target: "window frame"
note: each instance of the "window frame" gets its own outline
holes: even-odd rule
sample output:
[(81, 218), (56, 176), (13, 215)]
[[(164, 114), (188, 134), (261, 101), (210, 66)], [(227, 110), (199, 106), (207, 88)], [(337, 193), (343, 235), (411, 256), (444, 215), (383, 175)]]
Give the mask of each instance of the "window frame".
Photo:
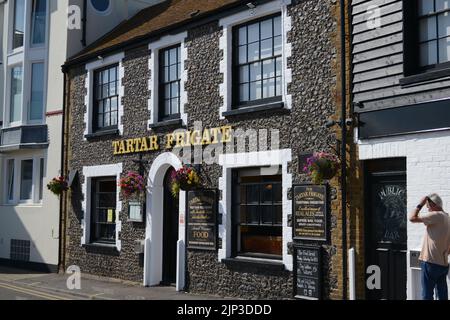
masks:
[[(90, 202), (90, 219), (89, 242), (90, 244), (111, 245), (116, 245), (117, 241), (116, 235), (117, 229), (117, 216), (119, 213), (117, 209), (117, 197), (116, 199), (117, 191), (117, 176), (105, 176), (103, 177), (92, 177), (91, 179)], [(96, 220), (98, 214), (97, 212), (98, 208), (97, 203), (97, 197), (99, 193), (98, 189), (99, 183), (104, 181), (113, 182), (113, 180), (116, 187), (116, 191), (114, 192), (114, 196), (116, 203), (114, 208), (115, 212), (114, 215), (115, 219), (114, 223), (105, 223), (109, 225), (114, 225), (114, 233), (113, 240), (108, 240), (95, 237), (96, 231), (96, 227), (99, 223)], [(107, 192), (112, 193), (113, 192)]]
[(47, 26), (48, 26), (49, 4), (48, 0), (43, 0), (45, 3), (45, 9), (44, 14), (45, 12), (44, 27), (44, 41), (41, 43), (34, 43), (34, 31), (35, 33), (34, 15), (35, 11), (34, 10), (35, 6), (34, 5), (37, 0), (33, 0), (31, 3), (31, 7), (30, 28), (30, 47), (33, 48), (40, 48), (46, 46), (47, 42), (48, 34), (48, 30)]
[[(450, 13), (450, 8), (448, 9), (438, 11), (419, 17), (418, 6), (418, 0), (416, 0), (411, 4), (410, 0), (403, 0), (403, 28), (404, 38), (403, 42), (404, 46), (403, 58), (404, 70), (404, 76), (406, 77), (418, 75), (430, 74), (440, 72), (436, 74), (437, 79), (439, 77), (446, 76), (440, 73), (444, 70), (448, 70), (450, 74), (450, 61), (439, 63), (438, 60), (436, 64), (424, 66), (420, 66), (420, 45), (421, 43), (419, 39), (420, 33), (420, 26), (419, 21), (425, 17), (436, 17), (436, 28), (438, 28), (438, 15), (445, 12)], [(439, 39), (438, 34), (436, 34), (437, 48), (437, 58), (439, 55)]]
[[(120, 64), (117, 62), (93, 70), (92, 91), (93, 89), (92, 98), (92, 132), (94, 133), (113, 130), (118, 129), (119, 125), (119, 115), (120, 117), (119, 109), (121, 101), (120, 100), (120, 79), (119, 81), (120, 73)], [(114, 97), (117, 97), (117, 123), (114, 125), (99, 127), (98, 120), (99, 100), (97, 96), (97, 88), (98, 84), (97, 81), (97, 77), (98, 73), (108, 70), (116, 67), (116, 95), (113, 96), (111, 95), (102, 99), (103, 102)], [(110, 110), (109, 114), (113, 113)]]
[(18, 0), (14, 0), (11, 7), (13, 12), (12, 19), (11, 28), (9, 33), (11, 37), (10, 44), (10, 49), (11, 53), (14, 53), (22, 51), (24, 49), (26, 41), (26, 36), (27, 18), (26, 14), (27, 10), (27, 1), (25, 0), (22, 2), (24, 3), (22, 15), (23, 15), (23, 28), (24, 30), (22, 44), (21, 46), (15, 47), (15, 41), (16, 19), (16, 11), (17, 5), (16, 5)]
[[(44, 173), (43, 177), (45, 180), (46, 162), (46, 157), (43, 155), (26, 155), (19, 157), (7, 157), (3, 159), (3, 164), (2, 169), (6, 177), (3, 182), (3, 191), (1, 203), (5, 205), (21, 206), (22, 205), (42, 205), (44, 199), (40, 199), (40, 193), (44, 194), (44, 186), (41, 182), (40, 178), (41, 172), (41, 161), (43, 161), (44, 169)], [(22, 161), (33, 161), (32, 174), (32, 184), (31, 199), (21, 199), (22, 175), (23, 175), (22, 168)], [(9, 198), (8, 189), (8, 174), (8, 161), (13, 161), (13, 168), (14, 172), (13, 181), (12, 199)]]
[[(279, 232), (281, 239), (281, 246), (283, 247), (283, 188), (282, 190), (283, 177), (281, 173), (277, 175), (270, 176), (258, 175), (244, 176), (247, 178), (257, 178), (262, 180), (258, 182), (246, 183), (248, 182), (243, 183), (239, 182), (240, 172), (244, 171), (249, 168), (241, 169), (232, 169), (232, 201), (231, 205), (232, 223), (231, 239), (232, 245), (231, 253), (233, 257), (243, 257), (267, 259), (279, 261), (283, 260), (283, 253), (282, 249), (279, 255), (251, 252), (242, 252), (239, 244), (240, 232), (239, 226), (243, 226), (240, 221), (240, 210), (235, 209), (243, 204), (237, 200), (237, 194), (241, 191), (240, 187), (243, 185), (256, 185), (260, 186), (270, 183), (275, 183), (280, 185), (280, 201), (275, 203), (273, 197), (270, 206), (273, 208), (278, 205), (281, 209), (281, 219), (280, 224), (274, 224), (275, 216), (272, 210), (272, 225), (265, 225), (261, 223), (261, 219), (262, 215), (258, 216), (260, 220), (259, 224), (252, 224), (246, 223), (245, 226), (255, 229), (261, 230), (264, 234), (264, 230), (279, 228)], [(253, 204), (261, 207), (261, 193), (259, 189), (259, 199), (258, 204)], [(264, 204), (264, 206), (268, 206), (268, 204)]]
[[(232, 54), (231, 61), (231, 76), (232, 82), (231, 91), (231, 106), (232, 110), (236, 110), (248, 107), (263, 105), (283, 101), (284, 69), (282, 66), (281, 71), (281, 83), (280, 85), (281, 91), (279, 95), (273, 97), (250, 100), (241, 103), (240, 99), (239, 84), (240, 86), (239, 75), (240, 67), (238, 55), (239, 55), (238, 49), (239, 45), (239, 29), (245, 26), (247, 26), (277, 17), (280, 17), (281, 28), (282, 31), (283, 18), (282, 12), (278, 12), (270, 14), (258, 18), (234, 25), (231, 31), (232, 40), (231, 42), (232, 46), (231, 53)], [(284, 54), (282, 49), (281, 55), (273, 55), (267, 58), (261, 59), (261, 28), (259, 31), (259, 53), (260, 59), (252, 61), (251, 63), (247, 62), (246, 65), (258, 62), (262, 64), (264, 61), (274, 59), (281, 59), (283, 65)], [(283, 47), (284, 38), (283, 31), (281, 33), (281, 43)], [(274, 29), (272, 25), (272, 39), (275, 37), (273, 33)], [(274, 51), (274, 42), (272, 41), (272, 51)], [(275, 70), (275, 78), (277, 78)], [(248, 38), (247, 40), (247, 46), (248, 44)], [(276, 89), (276, 82), (275, 87)]]
[[(181, 93), (182, 95), (181, 86), (182, 75), (181, 42), (167, 47), (162, 48), (158, 50), (158, 122), (162, 122), (181, 118)], [(177, 66), (177, 72), (179, 67), (180, 69), (177, 75), (179, 74), (178, 80), (174, 81), (164, 82), (164, 70), (165, 66), (163, 60), (164, 62), (164, 55), (166, 51), (169, 51), (177, 47)], [(174, 83), (177, 81), (178, 83), (178, 113), (167, 115), (165, 113), (165, 85)], [(170, 68), (169, 73), (170, 75)], [(172, 101), (172, 95), (171, 98)]]

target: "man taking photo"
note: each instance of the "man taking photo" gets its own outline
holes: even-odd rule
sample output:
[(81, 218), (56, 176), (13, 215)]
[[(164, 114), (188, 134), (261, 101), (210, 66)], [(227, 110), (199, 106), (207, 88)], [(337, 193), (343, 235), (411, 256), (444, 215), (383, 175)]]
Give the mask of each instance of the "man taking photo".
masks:
[[(422, 290), (422, 300), (433, 300), (435, 287), (437, 290), (438, 300), (448, 300), (448, 291), (446, 278), (449, 270), (448, 256), (450, 251), (450, 219), (448, 214), (443, 211), (442, 199), (436, 194), (432, 194), (427, 197), (424, 197), (419, 204), (411, 213), (409, 219), (413, 223), (424, 223), (426, 227), (426, 231), (420, 256), (422, 275), (421, 274)], [(426, 205), (428, 209), (428, 213), (419, 214), (422, 209)]]

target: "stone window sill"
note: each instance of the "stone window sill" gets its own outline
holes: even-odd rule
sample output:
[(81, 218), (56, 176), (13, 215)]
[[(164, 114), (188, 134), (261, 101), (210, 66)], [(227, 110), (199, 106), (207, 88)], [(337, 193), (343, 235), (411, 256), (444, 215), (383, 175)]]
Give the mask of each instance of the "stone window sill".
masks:
[(249, 107), (245, 107), (234, 109), (229, 111), (223, 112), (223, 116), (226, 117), (236, 116), (241, 115), (252, 113), (264, 112), (271, 111), (275, 111), (286, 110), (284, 107), (284, 103), (282, 102), (276, 102), (274, 103), (266, 104), (262, 105), (258, 105)]
[(97, 138), (106, 136), (119, 135), (119, 130), (117, 129), (112, 129), (110, 130), (103, 130), (99, 131), (89, 134), (85, 135), (85, 138), (88, 139), (88, 140)]
[(284, 264), (280, 261), (274, 261), (258, 259), (236, 258), (228, 258), (226, 259), (222, 259), (222, 263), (228, 266), (228, 267), (241, 270), (251, 268), (266, 271), (281, 272), (286, 270)]
[(182, 124), (182, 119), (170, 119), (172, 120), (168, 120), (155, 123), (149, 125), (149, 127), (150, 129), (154, 129), (166, 127), (173, 126), (181, 126)]
[(83, 245), (83, 249), (84, 247), (88, 253), (101, 254), (105, 255), (118, 256), (120, 253), (117, 248), (116, 245), (112, 244), (111, 245), (98, 243), (93, 243), (89, 244)]

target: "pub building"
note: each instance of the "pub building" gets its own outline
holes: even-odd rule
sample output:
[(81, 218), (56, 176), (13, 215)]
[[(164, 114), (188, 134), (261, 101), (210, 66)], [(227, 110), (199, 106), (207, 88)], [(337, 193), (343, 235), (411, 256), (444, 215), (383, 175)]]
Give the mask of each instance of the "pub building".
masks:
[[(171, 0), (145, 9), (66, 62), (63, 68), (65, 75), (65, 118), (64, 173), (69, 178), (70, 190), (63, 199), (63, 247), (65, 268), (76, 264), (83, 273), (137, 282), (145, 286), (174, 285), (178, 291), (250, 299), (341, 299), (343, 295), (342, 246), (339, 174), (322, 185), (312, 185), (309, 175), (303, 173), (306, 158), (315, 152), (338, 150), (338, 130), (325, 127), (329, 119), (337, 119), (339, 107), (339, 4), (331, 0), (313, 0), (299, 1)], [(200, 176), (200, 186), (194, 190), (181, 190), (174, 195), (171, 176), (186, 164)], [(140, 197), (126, 197), (118, 183), (130, 172), (137, 172), (145, 178), (145, 195)]]

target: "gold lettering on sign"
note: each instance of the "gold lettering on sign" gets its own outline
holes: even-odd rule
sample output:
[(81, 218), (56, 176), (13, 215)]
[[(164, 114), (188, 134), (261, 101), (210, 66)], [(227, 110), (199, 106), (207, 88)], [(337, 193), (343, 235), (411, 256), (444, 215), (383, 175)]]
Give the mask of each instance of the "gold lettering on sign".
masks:
[[(165, 145), (165, 149), (181, 148), (195, 146), (203, 146), (222, 143), (228, 143), (232, 141), (232, 126), (224, 126), (222, 127), (202, 130), (184, 131), (180, 131), (168, 134), (165, 137), (166, 141)], [(133, 153), (139, 153), (152, 151), (156, 151), (160, 149), (159, 138), (156, 134), (154, 136), (121, 140), (112, 142), (113, 151), (114, 155), (121, 155)]]

